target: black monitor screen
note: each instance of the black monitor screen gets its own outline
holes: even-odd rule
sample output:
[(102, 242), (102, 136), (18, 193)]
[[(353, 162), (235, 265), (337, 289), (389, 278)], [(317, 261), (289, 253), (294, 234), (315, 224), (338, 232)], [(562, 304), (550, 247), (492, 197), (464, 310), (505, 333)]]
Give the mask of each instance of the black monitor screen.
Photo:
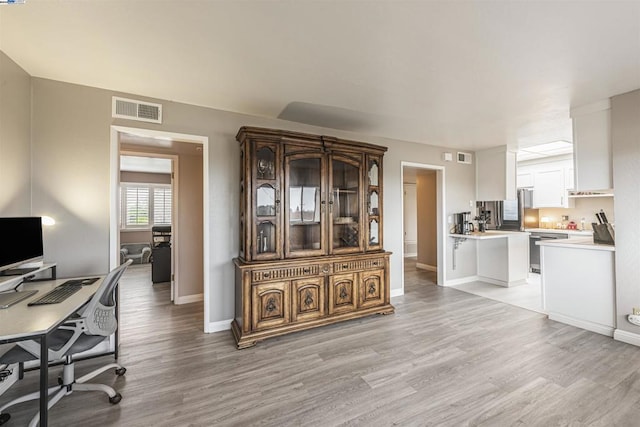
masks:
[(42, 221), (40, 217), (15, 217), (11, 218), (0, 218), (0, 233), (3, 243), (0, 247), (0, 270), (17, 266), (22, 263), (38, 260), (43, 257)]

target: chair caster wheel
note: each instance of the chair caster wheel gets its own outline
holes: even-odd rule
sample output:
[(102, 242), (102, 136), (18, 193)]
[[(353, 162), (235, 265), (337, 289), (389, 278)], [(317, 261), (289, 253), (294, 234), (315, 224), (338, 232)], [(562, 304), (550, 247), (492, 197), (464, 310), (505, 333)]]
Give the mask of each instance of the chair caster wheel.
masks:
[(109, 402), (112, 404), (118, 404), (122, 399), (122, 395), (119, 393), (118, 393), (114, 396), (109, 398)]
[(123, 376), (126, 372), (127, 371), (126, 368), (122, 367), (123, 368), (117, 368), (115, 371), (116, 375), (119, 376)]
[(0, 416), (0, 425), (2, 425), (6, 423), (11, 418), (10, 414), (6, 413), (1, 413)]

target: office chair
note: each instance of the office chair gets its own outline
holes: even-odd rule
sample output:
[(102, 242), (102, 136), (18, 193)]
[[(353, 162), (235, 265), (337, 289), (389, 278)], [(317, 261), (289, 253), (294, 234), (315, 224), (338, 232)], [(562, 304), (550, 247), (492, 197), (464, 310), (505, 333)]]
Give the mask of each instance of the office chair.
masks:
[[(58, 378), (59, 385), (48, 389), (48, 396), (54, 395), (48, 400), (48, 408), (52, 407), (63, 397), (70, 394), (74, 391), (104, 391), (109, 397), (109, 403), (118, 404), (123, 397), (111, 387), (104, 384), (85, 383), (108, 369), (115, 368), (116, 375), (121, 376), (125, 374), (126, 368), (117, 363), (111, 363), (93, 371), (79, 378), (75, 378), (73, 355), (93, 348), (117, 330), (115, 288), (126, 268), (134, 261), (128, 261), (109, 272), (92, 298), (69, 319), (48, 336), (48, 361), (56, 361), (64, 358), (64, 364), (62, 376)], [(0, 364), (14, 364), (38, 359), (40, 352), (40, 344), (35, 340), (19, 342), (7, 352), (0, 357)], [(0, 407), (0, 426), (10, 419), (10, 415), (3, 412), (8, 408), (16, 404), (39, 398), (40, 392), (38, 391), (15, 399)], [(37, 425), (39, 418), (39, 412), (37, 412), (28, 426), (33, 427)]]

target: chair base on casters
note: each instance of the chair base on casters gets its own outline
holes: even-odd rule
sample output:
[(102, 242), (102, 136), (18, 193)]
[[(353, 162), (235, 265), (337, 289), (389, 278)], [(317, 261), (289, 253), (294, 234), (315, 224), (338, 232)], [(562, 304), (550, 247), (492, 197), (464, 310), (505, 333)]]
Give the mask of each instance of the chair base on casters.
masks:
[[(75, 379), (75, 369), (73, 360), (71, 356), (67, 356), (63, 368), (62, 376), (58, 378), (59, 385), (48, 388), (48, 395), (51, 396), (47, 406), (49, 410), (60, 400), (65, 396), (70, 394), (74, 391), (102, 391), (108, 395), (110, 404), (118, 404), (122, 398), (121, 394), (117, 392), (111, 387), (104, 384), (92, 383), (85, 382), (108, 370), (114, 368), (116, 376), (123, 376), (126, 372), (126, 368), (116, 363), (112, 363), (101, 367), (79, 378)], [(19, 397), (0, 407), (0, 425), (5, 424), (10, 418), (10, 414), (3, 412), (8, 408), (17, 404), (32, 400), (36, 400), (41, 396), (39, 391)], [(38, 424), (40, 412), (37, 412), (29, 424), (29, 427), (34, 427)]]

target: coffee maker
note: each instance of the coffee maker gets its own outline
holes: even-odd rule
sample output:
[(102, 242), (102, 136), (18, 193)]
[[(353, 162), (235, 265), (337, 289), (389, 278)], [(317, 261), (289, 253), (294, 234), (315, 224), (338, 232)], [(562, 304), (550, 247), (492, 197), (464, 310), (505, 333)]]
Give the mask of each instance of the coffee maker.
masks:
[(455, 234), (470, 234), (474, 229), (473, 223), (471, 221), (471, 212), (462, 212), (454, 214)]

